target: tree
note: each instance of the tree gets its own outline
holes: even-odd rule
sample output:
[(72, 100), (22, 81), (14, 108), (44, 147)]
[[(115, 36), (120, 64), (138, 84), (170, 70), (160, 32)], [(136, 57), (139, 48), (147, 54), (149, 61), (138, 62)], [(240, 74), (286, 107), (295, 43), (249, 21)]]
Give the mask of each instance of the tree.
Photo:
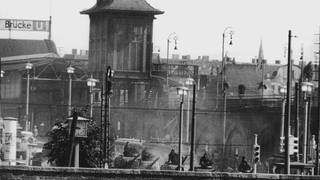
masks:
[[(69, 136), (69, 127), (67, 123), (61, 122), (57, 122), (48, 134), (50, 141), (45, 144), (43, 148), (47, 151), (46, 155), (48, 158), (49, 163), (51, 163), (55, 165), (64, 167), (68, 166), (69, 155), (70, 151), (69, 146), (70, 141)], [(88, 131), (87, 133), (88, 137), (79, 139), (80, 150), (79, 155), (80, 159), (79, 160), (79, 167), (99, 167), (101, 163), (101, 159), (100, 142), (100, 135), (101, 131), (99, 127), (98, 128), (93, 120), (88, 123)], [(82, 115), (83, 113), (79, 113)]]

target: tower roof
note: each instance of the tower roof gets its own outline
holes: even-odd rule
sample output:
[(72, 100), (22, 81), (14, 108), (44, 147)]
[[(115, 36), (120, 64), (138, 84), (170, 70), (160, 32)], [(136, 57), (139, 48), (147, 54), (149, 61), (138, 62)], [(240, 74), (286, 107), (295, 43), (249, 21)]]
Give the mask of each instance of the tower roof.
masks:
[(82, 11), (81, 14), (90, 14), (104, 12), (131, 12), (147, 14), (155, 15), (159, 14), (163, 14), (164, 12), (154, 8), (145, 0), (97, 0), (97, 2), (92, 8)]
[(260, 44), (258, 58), (259, 60), (263, 60), (264, 58), (264, 56), (262, 44), (262, 40), (260, 40)]

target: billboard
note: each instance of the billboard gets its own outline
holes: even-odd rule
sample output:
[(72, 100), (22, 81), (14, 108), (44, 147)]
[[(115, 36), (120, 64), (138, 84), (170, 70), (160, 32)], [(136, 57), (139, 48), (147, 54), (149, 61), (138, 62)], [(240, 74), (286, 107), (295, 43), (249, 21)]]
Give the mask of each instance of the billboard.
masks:
[(0, 19), (0, 30), (4, 30), (19, 31), (42, 31), (49, 32), (49, 21), (37, 20), (31, 20), (13, 19)]

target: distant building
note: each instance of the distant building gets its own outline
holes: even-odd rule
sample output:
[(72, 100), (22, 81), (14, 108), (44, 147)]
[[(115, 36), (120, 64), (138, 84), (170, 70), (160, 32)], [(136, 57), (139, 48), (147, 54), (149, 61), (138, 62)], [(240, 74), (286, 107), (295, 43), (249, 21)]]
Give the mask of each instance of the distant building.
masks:
[(71, 59), (84, 59), (88, 60), (88, 54), (89, 56), (88, 51), (89, 50), (80, 50), (79, 54), (77, 50), (78, 49), (72, 49), (72, 54), (66, 54), (65, 53), (64, 58)]
[(179, 60), (179, 54), (172, 54), (172, 59), (177, 60)]
[(182, 58), (182, 60), (190, 60), (191, 59), (191, 55), (183, 55)]

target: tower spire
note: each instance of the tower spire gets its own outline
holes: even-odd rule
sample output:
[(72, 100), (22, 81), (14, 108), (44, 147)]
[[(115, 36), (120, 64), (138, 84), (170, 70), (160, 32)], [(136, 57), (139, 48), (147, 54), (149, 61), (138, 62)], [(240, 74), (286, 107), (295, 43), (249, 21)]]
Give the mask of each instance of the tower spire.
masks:
[(264, 58), (263, 48), (262, 43), (262, 39), (260, 39), (260, 45), (259, 49), (258, 60), (262, 62), (262, 61)]
[(262, 43), (262, 39), (260, 39), (260, 44), (258, 56), (257, 61), (257, 71), (259, 69), (260, 70), (264, 69), (263, 68), (264, 61), (263, 63), (264, 59), (264, 56)]

